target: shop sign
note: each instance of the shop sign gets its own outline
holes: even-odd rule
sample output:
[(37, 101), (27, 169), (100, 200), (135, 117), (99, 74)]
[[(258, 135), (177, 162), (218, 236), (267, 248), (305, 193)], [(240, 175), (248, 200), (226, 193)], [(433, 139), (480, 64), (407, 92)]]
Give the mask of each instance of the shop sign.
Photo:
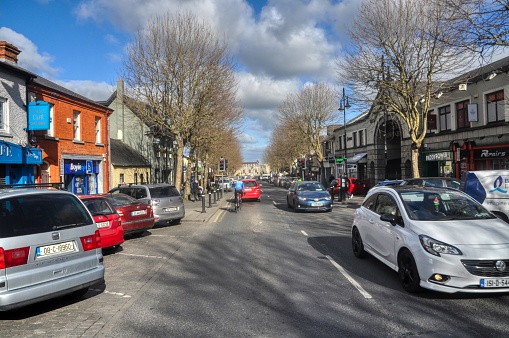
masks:
[(50, 103), (43, 101), (38, 101), (34, 102), (29, 102), (28, 107), (28, 130), (46, 130), (50, 129)]
[(449, 151), (443, 151), (439, 152), (429, 153), (425, 154), (425, 160), (428, 161), (451, 161), (452, 159), (452, 153)]
[(509, 148), (505, 147), (505, 148), (484, 149), (478, 149), (474, 150), (474, 157), (479, 159), (500, 158), (504, 158), (509, 157)]
[[(98, 172), (97, 167), (93, 165), (93, 160), (90, 167), (89, 168), (87, 164), (88, 160), (65, 160), (64, 165), (64, 173), (66, 174), (81, 175), (86, 174), (97, 173)], [(91, 169), (90, 171), (87, 169)]]

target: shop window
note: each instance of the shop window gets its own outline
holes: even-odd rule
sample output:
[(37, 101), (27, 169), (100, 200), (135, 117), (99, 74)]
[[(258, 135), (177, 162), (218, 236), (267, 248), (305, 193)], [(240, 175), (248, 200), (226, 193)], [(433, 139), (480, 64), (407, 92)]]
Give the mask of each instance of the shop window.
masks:
[(457, 125), (457, 129), (469, 128), (470, 127), (470, 123), (468, 120), (468, 107), (469, 101), (467, 100), (457, 103), (456, 102), (456, 107)]
[(0, 98), (0, 131), (7, 132), (9, 132), (8, 127), (9, 122), (8, 119), (8, 104), (6, 99), (2, 98)]
[(487, 118), (488, 123), (493, 123), (505, 120), (504, 97), (504, 90), (499, 90), (499, 91), (486, 95), (487, 103), (487, 108), (488, 120)]
[(439, 125), (440, 131), (446, 131), (451, 130), (451, 110), (449, 105), (442, 107), (438, 108), (439, 116)]

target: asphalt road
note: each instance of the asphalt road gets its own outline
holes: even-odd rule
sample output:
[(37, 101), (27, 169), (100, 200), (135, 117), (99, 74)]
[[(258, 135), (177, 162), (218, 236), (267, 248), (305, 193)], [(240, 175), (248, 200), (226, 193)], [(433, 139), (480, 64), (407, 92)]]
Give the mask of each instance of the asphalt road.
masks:
[(81, 300), (59, 299), (30, 306), (14, 312), (0, 314), (0, 337), (10, 337), (500, 337), (509, 335), (509, 324), (506, 318), (509, 297), (504, 295), (449, 295), (430, 292), (407, 294), (400, 286), (396, 273), (372, 258), (358, 259), (352, 255), (349, 232), (354, 209), (361, 199), (357, 197), (345, 204), (337, 203), (331, 213), (296, 213), (287, 208), (284, 189), (263, 185), (262, 202), (245, 202), (240, 213), (234, 213), (224, 198), (215, 213), (208, 211), (207, 222), (188, 220), (179, 225), (154, 228), (142, 237), (127, 240), (120, 251), (105, 255), (106, 283), (93, 289)]

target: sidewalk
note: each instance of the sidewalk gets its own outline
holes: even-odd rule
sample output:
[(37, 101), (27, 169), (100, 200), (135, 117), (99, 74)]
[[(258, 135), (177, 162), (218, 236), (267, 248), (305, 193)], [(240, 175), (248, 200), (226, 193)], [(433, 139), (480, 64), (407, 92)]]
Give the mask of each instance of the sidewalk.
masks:
[(217, 212), (222, 209), (227, 208), (228, 202), (233, 196), (233, 192), (223, 192), (222, 198), (216, 199), (216, 202), (214, 204), (214, 195), (210, 195), (210, 204), (209, 201), (209, 195), (204, 195), (205, 205), (201, 200), (195, 201), (191, 201), (186, 198), (184, 199), (185, 215), (181, 222), (206, 222)]

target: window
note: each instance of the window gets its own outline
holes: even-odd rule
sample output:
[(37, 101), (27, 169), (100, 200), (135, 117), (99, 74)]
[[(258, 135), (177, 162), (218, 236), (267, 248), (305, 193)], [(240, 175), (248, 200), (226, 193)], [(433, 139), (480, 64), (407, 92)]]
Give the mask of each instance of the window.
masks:
[(352, 135), (353, 143), (353, 147), (357, 147), (357, 132), (353, 132)]
[(457, 125), (457, 129), (468, 128), (470, 127), (470, 123), (468, 120), (468, 107), (469, 101), (467, 100), (457, 103), (456, 104)]
[(505, 119), (504, 108), (504, 89), (496, 92), (486, 95), (487, 103), (488, 123), (492, 123), (506, 120)]
[(439, 116), (439, 123), (440, 131), (444, 131), (451, 130), (451, 113), (450, 106), (446, 106), (438, 108)]
[(74, 140), (81, 140), (80, 129), (80, 112), (78, 111), (74, 111), (73, 114), (73, 120), (74, 136)]
[(51, 137), (54, 137), (54, 106), (52, 103), (50, 106), (50, 122), (49, 127), (50, 127), (47, 131), (47, 135)]
[(125, 183), (124, 179), (124, 175), (125, 174), (121, 173), (119, 175), (119, 180), (120, 184), (121, 184)]
[(95, 117), (95, 142), (98, 143), (102, 143), (101, 140), (101, 118), (99, 117)]
[(365, 141), (364, 138), (364, 130), (360, 130), (359, 133), (359, 146), (364, 146)]
[(9, 122), (8, 119), (8, 107), (7, 100), (3, 98), (0, 98), (0, 131), (7, 132), (9, 132), (8, 127)]

